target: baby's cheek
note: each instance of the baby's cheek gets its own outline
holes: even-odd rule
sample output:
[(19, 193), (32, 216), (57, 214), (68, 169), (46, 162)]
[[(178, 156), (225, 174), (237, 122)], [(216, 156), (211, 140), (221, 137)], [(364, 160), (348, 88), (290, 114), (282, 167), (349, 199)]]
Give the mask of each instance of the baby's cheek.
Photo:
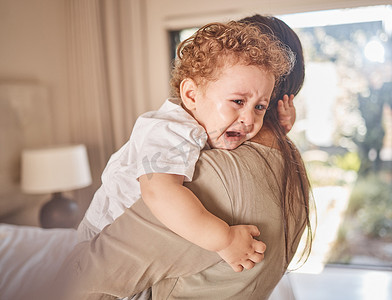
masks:
[(216, 110), (216, 117), (224, 121), (229, 122), (236, 118), (236, 111), (229, 105), (222, 105), (218, 104)]
[(264, 119), (264, 115), (260, 115), (256, 117), (255, 123), (255, 127), (258, 127), (260, 129), (263, 125)]

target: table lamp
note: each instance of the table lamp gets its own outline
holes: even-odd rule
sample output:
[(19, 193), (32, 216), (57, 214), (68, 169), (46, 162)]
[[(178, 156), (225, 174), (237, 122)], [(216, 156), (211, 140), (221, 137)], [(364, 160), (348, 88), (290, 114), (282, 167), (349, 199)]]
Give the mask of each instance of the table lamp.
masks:
[(84, 145), (71, 145), (69, 146), (56, 147), (37, 149), (27, 149), (22, 151), (22, 157), (21, 186), (23, 192), (33, 194), (40, 194), (53, 193), (53, 198), (42, 207), (39, 216), (42, 228), (67, 228), (76, 227), (79, 215), (79, 209), (77, 203), (63, 196), (62, 192), (69, 191), (86, 187), (91, 184), (91, 177), (86, 148)]

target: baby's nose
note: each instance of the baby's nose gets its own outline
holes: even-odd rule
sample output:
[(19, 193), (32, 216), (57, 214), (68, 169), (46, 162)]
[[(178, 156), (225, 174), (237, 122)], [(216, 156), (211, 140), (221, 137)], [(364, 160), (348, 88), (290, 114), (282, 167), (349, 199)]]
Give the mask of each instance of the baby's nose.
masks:
[(240, 123), (245, 125), (247, 127), (252, 126), (254, 123), (255, 117), (253, 112), (251, 111), (245, 111), (241, 114), (240, 119)]

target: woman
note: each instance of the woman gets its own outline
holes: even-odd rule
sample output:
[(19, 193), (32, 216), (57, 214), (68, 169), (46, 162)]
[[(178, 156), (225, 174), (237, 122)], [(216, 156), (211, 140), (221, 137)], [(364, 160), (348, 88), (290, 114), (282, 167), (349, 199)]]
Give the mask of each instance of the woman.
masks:
[[(286, 247), (289, 247), (290, 241), (287, 240), (288, 236), (287, 219), (293, 216), (293, 204), (297, 195), (292, 187), (300, 187), (299, 193), (303, 195), (303, 206), (306, 210), (307, 244), (302, 257), (307, 257), (310, 253), (312, 241), (312, 235), (309, 206), (310, 184), (308, 180), (305, 168), (297, 148), (286, 135), (286, 130), (279, 126), (277, 109), (278, 101), (286, 95), (297, 95), (301, 89), (303, 85), (305, 74), (304, 57), (301, 43), (295, 32), (285, 23), (280, 19), (270, 16), (255, 15), (243, 19), (240, 21), (252, 23), (258, 26), (263, 33), (269, 33), (273, 35), (292, 50), (296, 56), (296, 60), (292, 72), (284, 78), (276, 88), (270, 102), (269, 110), (265, 116), (264, 120), (264, 124), (258, 135), (252, 141), (268, 146), (279, 149), (282, 153), (285, 165), (284, 168), (287, 175), (283, 188), (285, 191), (285, 198), (281, 200), (285, 223), (286, 241)], [(293, 163), (297, 161), (298, 165)], [(297, 171), (299, 176), (295, 175)]]
[(276, 127), (278, 100), (286, 94), (297, 94), (303, 84), (304, 72), (301, 46), (294, 32), (281, 20), (270, 17), (255, 16), (242, 21), (258, 24), (263, 32), (273, 33), (297, 54), (297, 65), (292, 73), (277, 87), (265, 120), (266, 125), (252, 142), (248, 142), (232, 151), (210, 150), (203, 152), (197, 165), (193, 181), (187, 185), (203, 203), (207, 209), (230, 224), (254, 224), (261, 230), (261, 239), (267, 246), (264, 262), (257, 264), (253, 269), (236, 273), (214, 253), (202, 249), (182, 239), (166, 228), (155, 219), (141, 200), (137, 202), (113, 223), (91, 241), (79, 244), (66, 261), (60, 278), (68, 280), (64, 287), (71, 293), (69, 299), (98, 299), (131, 296), (152, 286), (152, 299), (267, 299), (285, 272), (297, 248), (304, 229), (308, 227), (310, 238), (309, 205), (309, 184), (303, 163), (296, 148), (285, 135), (283, 128)]

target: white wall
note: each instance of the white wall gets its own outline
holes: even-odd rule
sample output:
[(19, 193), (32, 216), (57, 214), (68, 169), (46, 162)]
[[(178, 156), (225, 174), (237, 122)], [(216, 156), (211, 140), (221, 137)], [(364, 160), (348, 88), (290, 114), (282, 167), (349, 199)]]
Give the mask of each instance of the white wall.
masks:
[[(0, 129), (1, 138), (0, 153), (0, 166), (1, 170), (0, 183), (0, 216), (12, 215), (14, 211), (24, 210), (18, 217), (9, 219), (10, 223), (38, 225), (38, 209), (41, 202), (47, 200), (48, 196), (28, 196), (21, 193), (19, 187), (19, 162), (21, 149), (27, 147), (36, 147), (40, 144), (61, 144), (70, 142), (68, 99), (66, 37), (65, 16), (65, 0), (0, 0), (0, 81), (3, 93), (10, 86), (17, 85), (20, 89), (16, 88), (13, 101), (19, 99), (18, 90), (24, 95), (19, 103), (7, 104), (3, 103), (2, 107), (19, 106), (15, 111), (23, 112), (19, 120), (2, 123), (4, 127)], [(37, 90), (43, 99), (33, 98), (35, 108), (23, 107), (31, 92), (34, 96)], [(0, 113), (1, 120), (13, 120), (9, 110), (6, 109)], [(8, 101), (7, 94), (0, 101)], [(7, 222), (7, 217), (1, 220)], [(13, 126), (18, 128), (7, 128)]]
[(0, 0), (0, 81), (13, 82), (17, 81), (34, 82), (41, 84), (48, 89), (50, 100), (52, 104), (51, 109), (53, 113), (53, 143), (64, 143), (69, 141), (69, 115), (67, 101), (67, 64), (66, 41), (65, 12), (65, 0), (34, 0), (30, 1), (14, 0)]

